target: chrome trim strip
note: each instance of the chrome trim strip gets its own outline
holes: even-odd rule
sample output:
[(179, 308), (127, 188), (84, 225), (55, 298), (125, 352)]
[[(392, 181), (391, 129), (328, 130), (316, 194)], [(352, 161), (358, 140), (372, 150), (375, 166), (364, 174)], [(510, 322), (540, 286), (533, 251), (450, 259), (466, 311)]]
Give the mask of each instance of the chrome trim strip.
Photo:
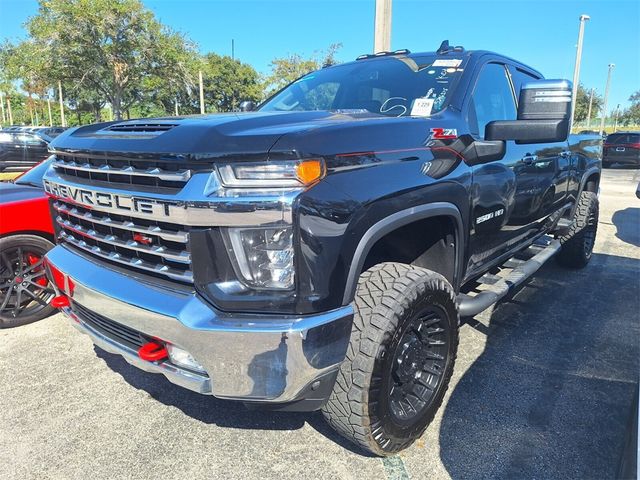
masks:
[(189, 252), (172, 250), (162, 246), (145, 246), (133, 240), (127, 241), (121, 239), (114, 235), (107, 235), (99, 233), (94, 230), (72, 222), (57, 215), (56, 220), (57, 224), (66, 230), (69, 230), (82, 236), (104, 243), (127, 249), (152, 255), (156, 255), (166, 259), (180, 263), (187, 264), (191, 264), (191, 257)]
[(164, 181), (180, 181), (184, 182), (188, 181), (191, 176), (190, 170), (184, 170), (176, 172), (169, 172), (156, 167), (144, 170), (135, 168), (131, 166), (120, 168), (116, 168), (106, 164), (96, 167), (88, 163), (83, 164), (79, 164), (74, 161), (68, 162), (54, 157), (52, 164), (55, 167), (59, 167), (67, 169), (93, 173), (97, 173), (113, 175), (125, 175), (143, 177), (150, 177), (157, 178)]
[(150, 194), (132, 190), (130, 185), (111, 183), (109, 187), (101, 188), (62, 177), (52, 166), (46, 173), (43, 181), (45, 192), (55, 199), (106, 214), (111, 213), (131, 217), (177, 224), (183, 226), (231, 226), (235, 227), (254, 226), (292, 222), (292, 204), (302, 189), (288, 189), (258, 193), (254, 191), (243, 192), (235, 190), (228, 194), (224, 189), (206, 196), (207, 187), (212, 173), (195, 173), (182, 189), (174, 195), (169, 195), (155, 192)]
[(527, 82), (522, 85), (520, 89), (546, 89), (544, 88), (553, 89), (558, 89), (567, 90), (571, 93), (572, 84), (569, 80), (563, 79), (545, 79), (543, 80), (536, 80), (531, 82)]
[(91, 212), (81, 213), (76, 207), (67, 208), (68, 204), (62, 201), (55, 201), (52, 206), (56, 211), (96, 224), (149, 235), (154, 235), (169, 241), (184, 243), (188, 242), (189, 236), (188, 232), (182, 231), (172, 232), (164, 230), (157, 226), (147, 226), (138, 225), (131, 221), (120, 221), (114, 220), (109, 217), (100, 218), (95, 216)]
[(119, 263), (126, 266), (135, 267), (139, 269), (161, 274), (169, 278), (186, 282), (193, 282), (193, 273), (189, 270), (181, 271), (163, 264), (153, 264), (137, 257), (128, 257), (113, 251), (107, 252), (103, 251), (100, 247), (88, 245), (86, 242), (62, 230), (59, 235), (61, 239), (80, 249), (102, 258)]

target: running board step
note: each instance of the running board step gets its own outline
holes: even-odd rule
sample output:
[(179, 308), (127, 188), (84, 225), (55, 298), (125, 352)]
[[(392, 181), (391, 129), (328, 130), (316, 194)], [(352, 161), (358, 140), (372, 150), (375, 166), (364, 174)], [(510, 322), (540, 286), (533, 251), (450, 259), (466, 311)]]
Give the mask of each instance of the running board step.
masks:
[(560, 249), (561, 245), (560, 240), (553, 240), (543, 249), (529, 260), (518, 263), (513, 270), (504, 278), (492, 284), (489, 290), (484, 290), (474, 296), (467, 295), (462, 293), (458, 295), (459, 313), (461, 317), (471, 317), (485, 310), (497, 302), (513, 289), (522, 283), (531, 276)]

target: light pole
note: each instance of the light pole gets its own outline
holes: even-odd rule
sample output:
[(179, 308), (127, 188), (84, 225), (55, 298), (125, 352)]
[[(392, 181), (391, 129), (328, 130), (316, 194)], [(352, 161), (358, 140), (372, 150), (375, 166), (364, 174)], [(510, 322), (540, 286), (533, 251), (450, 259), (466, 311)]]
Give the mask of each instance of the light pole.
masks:
[(60, 106), (61, 124), (62, 127), (66, 127), (66, 123), (65, 119), (64, 108), (63, 98), (62, 91), (61, 81), (58, 81), (59, 102)]
[(619, 116), (620, 104), (618, 104), (616, 108), (615, 114), (614, 129), (614, 134), (617, 130), (618, 116)]
[(47, 95), (47, 103), (48, 109), (49, 125), (53, 127), (52, 116), (51, 103), (51, 99), (50, 92), (48, 92)]
[(374, 27), (374, 53), (391, 50), (391, 30), (392, 0), (376, 0)]
[(604, 97), (602, 114), (599, 134), (602, 136), (604, 130), (607, 111), (608, 96), (609, 92), (612, 71), (615, 67), (615, 64), (612, 63), (608, 65), (608, 72), (605, 90)]
[(575, 63), (573, 79), (572, 100), (570, 131), (573, 126), (578, 87), (582, 53), (584, 30), (585, 21), (591, 20), (589, 16), (583, 13), (579, 18), (580, 21)]
[(4, 125), (6, 122), (6, 118), (4, 105), (3, 92), (0, 92), (0, 108), (2, 116), (2, 124)]
[(200, 113), (203, 114), (205, 113), (204, 97), (203, 88), (203, 77), (201, 69), (199, 72), (199, 89), (200, 109)]
[(592, 107), (594, 94), (594, 88), (591, 88), (589, 105), (588, 107), (587, 122), (586, 126), (587, 130), (590, 126), (591, 118)]

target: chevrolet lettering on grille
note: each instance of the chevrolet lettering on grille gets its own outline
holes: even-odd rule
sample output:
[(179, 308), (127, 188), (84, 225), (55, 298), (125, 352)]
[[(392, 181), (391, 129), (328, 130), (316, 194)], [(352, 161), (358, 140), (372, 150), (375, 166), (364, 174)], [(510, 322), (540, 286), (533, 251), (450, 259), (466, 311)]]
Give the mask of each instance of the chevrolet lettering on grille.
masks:
[(170, 217), (170, 204), (166, 202), (145, 199), (105, 192), (96, 191), (77, 187), (59, 184), (45, 179), (43, 182), (45, 191), (50, 195), (56, 198), (68, 201), (89, 208), (95, 207), (110, 210), (122, 211), (122, 213), (131, 212), (148, 215), (151, 217), (161, 216)]

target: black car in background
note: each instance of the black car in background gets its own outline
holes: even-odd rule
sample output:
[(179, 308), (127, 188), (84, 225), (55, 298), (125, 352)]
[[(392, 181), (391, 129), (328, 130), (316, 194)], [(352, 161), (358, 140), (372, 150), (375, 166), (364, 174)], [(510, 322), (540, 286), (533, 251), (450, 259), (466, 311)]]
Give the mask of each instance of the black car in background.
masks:
[(62, 127), (9, 127), (0, 131), (0, 172), (16, 172), (25, 171), (42, 161), (48, 157), (48, 144), (57, 136), (66, 129)]
[(603, 146), (603, 167), (611, 166), (613, 163), (617, 163), (640, 166), (640, 132), (616, 132), (607, 136)]

